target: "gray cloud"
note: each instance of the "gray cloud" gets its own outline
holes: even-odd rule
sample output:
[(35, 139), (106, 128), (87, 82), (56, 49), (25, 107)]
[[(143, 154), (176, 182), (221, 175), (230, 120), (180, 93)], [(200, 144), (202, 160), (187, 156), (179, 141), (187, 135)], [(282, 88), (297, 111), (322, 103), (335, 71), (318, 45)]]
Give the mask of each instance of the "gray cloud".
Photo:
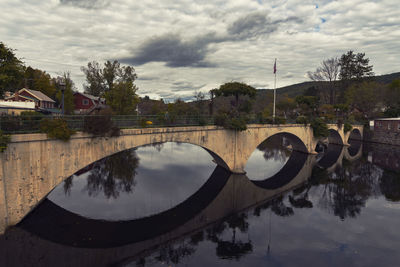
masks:
[(198, 85), (194, 85), (193, 83), (185, 81), (180, 81), (172, 83), (171, 90), (171, 91), (175, 92), (182, 91), (189, 91), (193, 92), (200, 89), (206, 85), (207, 84)]
[(300, 23), (301, 19), (294, 17), (289, 17), (284, 19), (273, 21), (267, 17), (267, 13), (251, 13), (236, 20), (227, 27), (227, 34), (218, 34), (214, 32), (207, 33), (187, 41), (182, 40), (181, 36), (176, 34), (168, 34), (161, 36), (153, 37), (143, 42), (133, 54), (133, 56), (121, 58), (120, 61), (127, 64), (142, 65), (151, 62), (165, 62), (167, 67), (216, 67), (216, 65), (211, 63), (205, 59), (210, 52), (209, 45), (224, 42), (233, 42), (244, 41), (253, 37), (269, 35), (278, 29), (279, 24), (290, 22), (296, 22)]
[(243, 38), (248, 38), (263, 35), (269, 34), (277, 30), (278, 26), (269, 19), (265, 13), (251, 13), (240, 18), (235, 21), (229, 26), (227, 30), (229, 34), (237, 36)]
[(205, 61), (205, 58), (207, 54), (209, 41), (200, 39), (189, 41), (183, 41), (179, 35), (174, 35), (168, 34), (166, 35), (152, 38), (144, 42), (138, 49), (138, 50), (133, 57), (120, 58), (120, 62), (137, 65), (141, 65), (150, 62), (165, 62), (167, 66), (172, 67), (212, 67), (213, 65)]
[(69, 5), (79, 7), (81, 8), (92, 9), (102, 8), (107, 6), (111, 3), (110, 2), (109, 0), (60, 0), (60, 4), (65, 5)]

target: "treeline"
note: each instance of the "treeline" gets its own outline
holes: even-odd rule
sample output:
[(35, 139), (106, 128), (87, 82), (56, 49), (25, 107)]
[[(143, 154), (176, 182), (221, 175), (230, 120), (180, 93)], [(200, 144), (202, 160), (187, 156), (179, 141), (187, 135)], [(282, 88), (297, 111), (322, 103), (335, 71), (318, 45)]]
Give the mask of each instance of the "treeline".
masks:
[(365, 57), (365, 53), (355, 53), (351, 50), (339, 57), (327, 59), (322, 61), (320, 66), (313, 72), (308, 72), (309, 78), (314, 81), (319, 81), (315, 85), (307, 88), (302, 94), (295, 97), (290, 97), (287, 95), (283, 95), (279, 98), (278, 105), (278, 114), (282, 116), (295, 118), (301, 115), (307, 117), (322, 117), (330, 121), (338, 120), (343, 121), (347, 120), (352, 121), (365, 122), (376, 117), (395, 117), (400, 116), (400, 80), (394, 80), (387, 84), (375, 80), (373, 71), (373, 66), (369, 64), (369, 59)]

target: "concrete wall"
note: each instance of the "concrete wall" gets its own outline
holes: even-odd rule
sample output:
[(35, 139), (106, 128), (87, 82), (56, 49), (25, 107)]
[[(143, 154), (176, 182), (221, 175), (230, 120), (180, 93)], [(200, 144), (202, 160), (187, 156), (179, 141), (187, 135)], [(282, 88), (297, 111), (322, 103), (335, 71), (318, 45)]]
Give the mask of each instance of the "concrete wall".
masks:
[[(319, 140), (313, 138), (312, 128), (302, 125), (248, 125), (248, 130), (241, 132), (228, 130), (215, 126), (205, 126), (162, 128), (131, 129), (123, 130), (120, 137), (101, 137), (93, 138), (86, 134), (78, 133), (72, 137), (70, 141), (66, 142), (47, 138), (46, 134), (35, 134), (13, 135), (12, 141), (6, 151), (0, 154), (0, 233), (4, 231), (4, 226), (16, 224), (46, 196), (51, 190), (65, 179), (79, 170), (96, 161), (118, 152), (147, 144), (162, 142), (183, 142), (198, 145), (217, 155), (229, 170), (235, 173), (244, 173), (244, 168), (248, 159), (258, 145), (268, 138), (276, 134), (284, 134), (294, 141), (293, 149), (308, 153), (314, 153), (316, 145)], [(330, 125), (330, 129), (336, 129), (344, 139), (343, 143), (347, 143), (343, 129), (337, 129), (337, 125)]]

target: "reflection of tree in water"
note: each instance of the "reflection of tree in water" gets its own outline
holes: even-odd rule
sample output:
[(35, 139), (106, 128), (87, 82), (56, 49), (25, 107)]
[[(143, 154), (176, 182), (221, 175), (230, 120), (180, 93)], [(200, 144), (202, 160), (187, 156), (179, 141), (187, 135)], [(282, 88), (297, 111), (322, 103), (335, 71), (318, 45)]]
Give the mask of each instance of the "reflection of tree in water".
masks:
[(66, 195), (70, 196), (71, 192), (71, 189), (73, 185), (73, 176), (68, 177), (65, 181), (64, 179), (64, 182), (63, 187), (65, 195)]
[(290, 156), (291, 152), (288, 148), (288, 145), (284, 138), (285, 137), (277, 136), (273, 136), (261, 143), (257, 148), (260, 151), (264, 152), (263, 156), (265, 160), (269, 160), (272, 159), (276, 161), (282, 161), (280, 162), (286, 161), (286, 159)]
[(395, 202), (400, 201), (400, 174), (396, 172), (385, 170), (379, 182), (379, 186), (382, 193), (388, 201), (389, 200)]
[(292, 207), (287, 206), (284, 201), (284, 196), (281, 195), (271, 200), (256, 207), (255, 208), (253, 214), (254, 215), (258, 217), (260, 216), (262, 210), (272, 209), (270, 210), (276, 215), (282, 217), (286, 217), (294, 215), (294, 211)]
[(332, 211), (334, 215), (339, 217), (343, 220), (348, 217), (355, 217), (360, 214), (362, 208), (365, 207), (366, 202), (370, 197), (380, 195), (379, 185), (393, 194), (395, 200), (400, 194), (400, 182), (398, 182), (397, 189), (390, 190), (389, 188), (394, 188), (397, 180), (388, 177), (386, 180), (380, 179), (382, 172), (379, 168), (372, 164), (363, 160), (358, 161), (351, 164), (344, 159), (342, 167), (338, 167), (334, 172), (329, 174), (326, 169), (323, 169), (317, 166), (313, 168), (311, 176), (306, 183), (292, 191), (292, 193), (287, 195), (288, 200), (291, 207), (287, 206), (282, 196), (266, 203), (255, 208), (254, 215), (259, 216), (261, 211), (270, 208), (273, 213), (279, 216), (289, 216), (294, 214), (293, 208), (313, 208), (314, 205), (309, 196), (311, 188), (318, 187), (322, 187), (322, 194), (317, 198), (319, 206), (327, 210)]
[(380, 174), (379, 170), (373, 165), (365, 161), (361, 160), (351, 164), (344, 160), (342, 168), (337, 168), (329, 177), (326, 182), (323, 194), (320, 200), (321, 205), (333, 211), (334, 214), (343, 220), (347, 217), (355, 217), (360, 214), (362, 208), (365, 207), (366, 201), (372, 196), (377, 194), (377, 184)]
[(136, 169), (139, 164), (139, 159), (136, 154), (135, 150), (127, 150), (95, 162), (87, 179), (87, 184), (85, 188), (90, 196), (95, 196), (102, 191), (107, 198), (114, 197), (112, 198), (117, 198), (120, 192), (124, 192), (131, 193), (135, 184)]
[[(236, 229), (243, 233), (247, 233), (249, 225), (247, 221), (247, 214), (243, 213), (235, 214), (231, 216), (225, 220), (215, 225), (207, 230), (207, 239), (217, 244), (216, 253), (218, 257), (225, 259), (239, 259), (243, 256), (252, 252), (253, 248), (250, 240), (244, 242), (240, 240), (236, 240)], [(222, 235), (228, 228), (232, 230), (232, 239), (228, 241), (222, 239)]]
[(171, 244), (166, 245), (162, 247), (159, 251), (159, 255), (155, 258), (157, 261), (165, 263), (169, 265), (169, 263), (177, 264), (181, 262), (183, 258), (193, 254), (195, 252), (195, 248), (194, 248), (189, 244), (185, 244), (183, 241), (182, 244), (175, 245)]
[(154, 143), (150, 145), (155, 148), (158, 152), (161, 152), (162, 148), (163, 150), (164, 143)]

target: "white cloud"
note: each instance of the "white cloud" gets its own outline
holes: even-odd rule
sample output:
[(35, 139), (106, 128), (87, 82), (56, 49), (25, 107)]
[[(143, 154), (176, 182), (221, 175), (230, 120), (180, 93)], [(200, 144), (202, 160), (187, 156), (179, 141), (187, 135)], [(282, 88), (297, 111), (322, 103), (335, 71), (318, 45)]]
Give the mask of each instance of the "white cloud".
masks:
[[(206, 91), (228, 81), (239, 80), (261, 87), (273, 84), (272, 66), (274, 58), (278, 58), (278, 87), (305, 80), (304, 75), (307, 71), (315, 69), (323, 59), (340, 55), (351, 49), (357, 52), (365, 52), (378, 75), (400, 70), (400, 13), (397, 0), (368, 1), (360, 0), (328, 1), (301, 1), (297, 0), (277, 1), (259, 1), (237, 0), (208, 2), (183, 0), (169, 1), (163, 0), (137, 1), (75, 0), (21, 1), (0, 0), (2, 15), (0, 19), (0, 40), (10, 47), (17, 49), (16, 53), (29, 65), (43, 69), (53, 75), (69, 69), (79, 89), (84, 81), (80, 67), (93, 60), (103, 62), (108, 59), (135, 58), (142, 52), (142, 65), (134, 65), (139, 77), (139, 94), (172, 98), (191, 96), (196, 89)], [(167, 36), (171, 37), (179, 51), (173, 50), (174, 46), (168, 46), (170, 53), (175, 53), (175, 57), (163, 54), (158, 54), (158, 61), (145, 46), (151, 40)]]

